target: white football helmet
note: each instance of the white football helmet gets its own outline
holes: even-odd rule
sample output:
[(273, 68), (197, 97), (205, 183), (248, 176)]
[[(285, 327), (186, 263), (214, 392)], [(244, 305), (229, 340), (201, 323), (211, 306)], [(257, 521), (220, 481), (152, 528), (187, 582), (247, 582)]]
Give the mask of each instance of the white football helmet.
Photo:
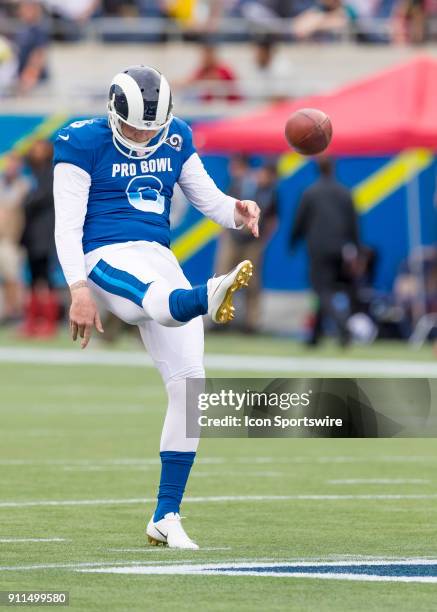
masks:
[[(110, 87), (108, 105), (109, 124), (113, 134), (113, 142), (117, 149), (124, 155), (130, 158), (146, 158), (153, 154), (162, 143), (166, 140), (170, 124), (173, 118), (172, 112), (172, 97), (170, 87), (165, 77), (156, 70), (148, 66), (138, 65), (129, 68), (115, 76)], [(122, 122), (139, 130), (159, 131), (156, 135), (141, 143), (133, 141), (125, 136), (122, 131)]]

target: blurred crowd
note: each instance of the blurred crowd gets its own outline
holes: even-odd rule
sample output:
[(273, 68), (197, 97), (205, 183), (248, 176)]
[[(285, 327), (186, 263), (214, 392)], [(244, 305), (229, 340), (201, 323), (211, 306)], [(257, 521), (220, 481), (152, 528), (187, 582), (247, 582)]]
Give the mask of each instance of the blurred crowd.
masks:
[[(86, 34), (87, 24), (112, 23), (115, 16), (117, 25), (106, 25), (99, 34), (108, 42), (152, 42), (169, 40), (169, 32), (162, 23), (179, 24), (179, 35), (199, 44), (198, 65), (194, 71), (174, 84), (174, 88), (196, 101), (207, 102), (218, 100), (233, 102), (245, 99), (279, 99), (291, 95), (290, 86), (293, 67), (277, 59), (276, 47), (279, 42), (309, 40), (325, 41), (338, 40), (346, 31), (358, 41), (370, 43), (423, 43), (437, 33), (437, 0), (277, 0), (212, 0), (206, 3), (192, 1), (136, 0), (121, 2), (113, 0), (0, 0), (0, 96), (27, 94), (49, 80), (49, 48), (53, 40), (78, 41)], [(250, 41), (253, 46), (253, 59), (244, 72), (247, 83), (236, 83), (235, 67), (226, 64), (220, 58), (220, 44), (232, 40)], [(244, 31), (233, 26), (234, 20), (248, 28)]]
[[(395, 21), (390, 38), (397, 40), (405, 36), (419, 43), (428, 35), (426, 21), (436, 15), (436, 0), (40, 0), (46, 15), (52, 20), (51, 35), (71, 40), (80, 37), (80, 30), (94, 19), (105, 17), (116, 17), (127, 20), (134, 18), (159, 19), (178, 26), (183, 30), (194, 32), (212, 33), (219, 30), (223, 20), (229, 20), (222, 34), (242, 36), (247, 30), (229, 27), (230, 20), (240, 20), (269, 29), (289, 39), (303, 39), (322, 34), (337, 34), (350, 25), (360, 28), (360, 22), (387, 20)], [(0, 0), (0, 11), (3, 16), (16, 17), (17, 7), (27, 0)]]
[(216, 43), (234, 41), (252, 41), (268, 35), (273, 39), (292, 43), (306, 40), (329, 41), (347, 38), (366, 43), (408, 43), (421, 44), (436, 36), (437, 0), (114, 0), (0, 0), (0, 92), (7, 86), (17, 87), (21, 91), (29, 91), (37, 83), (47, 78), (47, 50), (52, 40), (76, 42), (90, 35), (107, 42), (164, 42), (175, 38), (201, 42)]
[(51, 141), (39, 140), (33, 143), (24, 156), (12, 151), (2, 159), (3, 170), (0, 175), (0, 281), (2, 288), (2, 315), (0, 319), (4, 323), (20, 323), (19, 334), (29, 337), (50, 337), (56, 333), (59, 320), (59, 300), (54, 284), (56, 261), (54, 239), (54, 217), (52, 157), (53, 151)]

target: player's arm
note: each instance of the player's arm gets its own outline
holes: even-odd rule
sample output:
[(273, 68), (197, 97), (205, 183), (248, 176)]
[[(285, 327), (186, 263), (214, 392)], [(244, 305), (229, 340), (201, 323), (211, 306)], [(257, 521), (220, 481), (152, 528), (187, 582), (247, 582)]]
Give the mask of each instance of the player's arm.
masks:
[(191, 201), (196, 208), (206, 216), (222, 226), (235, 229), (244, 226), (248, 227), (255, 237), (259, 238), (259, 222), (260, 210), (256, 202), (249, 200), (240, 201), (225, 194), (217, 187), (207, 172), (198, 154), (194, 152), (184, 163), (178, 182), (187, 199)]
[(55, 166), (54, 175), (54, 195), (56, 220), (55, 227), (55, 238), (58, 257), (71, 292), (70, 327), (72, 338), (76, 341), (78, 334), (82, 339), (81, 348), (87, 347), (94, 325), (99, 332), (103, 332), (98, 310), (87, 283), (87, 277), (84, 254), (82, 244), (83, 227), (86, 214), (91, 177), (86, 171), (79, 167), (69, 163), (59, 163)]

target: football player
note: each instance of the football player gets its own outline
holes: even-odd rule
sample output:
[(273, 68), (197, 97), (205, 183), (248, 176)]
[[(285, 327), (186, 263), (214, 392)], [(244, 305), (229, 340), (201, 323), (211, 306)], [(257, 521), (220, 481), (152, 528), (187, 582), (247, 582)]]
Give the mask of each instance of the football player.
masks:
[(221, 192), (207, 173), (193, 145), (191, 130), (186, 123), (172, 114), (172, 95), (166, 78), (152, 67), (133, 66), (115, 76), (109, 90), (108, 117), (75, 122), (58, 133), (55, 145), (54, 191), (56, 215), (55, 237), (59, 259), (71, 291), (70, 326), (73, 339), (82, 338), (82, 348), (87, 347), (93, 327), (103, 333), (97, 302), (126, 322), (138, 326), (145, 345), (164, 381), (168, 396), (168, 406), (160, 442), (161, 476), (156, 509), (146, 529), (151, 544), (164, 543), (174, 548), (197, 549), (197, 545), (187, 536), (180, 522), (179, 510), (186, 483), (196, 454), (198, 438), (186, 438), (185, 415), (185, 390), (187, 377), (204, 378), (202, 315), (208, 314), (215, 323), (225, 323), (233, 317), (232, 294), (250, 281), (252, 262), (244, 261), (227, 275), (211, 278), (206, 284), (192, 288), (170, 248), (169, 212), (174, 187), (177, 182), (187, 197), (199, 211), (224, 227), (237, 228), (245, 226), (258, 238), (259, 207), (252, 201), (237, 201)]

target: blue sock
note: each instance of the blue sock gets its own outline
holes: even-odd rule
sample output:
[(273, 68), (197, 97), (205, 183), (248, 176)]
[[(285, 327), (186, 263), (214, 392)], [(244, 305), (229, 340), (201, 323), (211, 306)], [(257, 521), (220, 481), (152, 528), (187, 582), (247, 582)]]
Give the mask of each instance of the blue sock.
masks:
[(160, 453), (162, 466), (158, 497), (158, 503), (155, 511), (153, 520), (156, 522), (162, 519), (169, 512), (179, 513), (179, 510), (185, 488), (196, 453), (192, 452), (164, 451)]
[(177, 289), (171, 292), (169, 296), (169, 307), (172, 317), (176, 320), (182, 322), (186, 322), (200, 315), (206, 314), (208, 309), (207, 286), (206, 284), (188, 290), (182, 289)]

